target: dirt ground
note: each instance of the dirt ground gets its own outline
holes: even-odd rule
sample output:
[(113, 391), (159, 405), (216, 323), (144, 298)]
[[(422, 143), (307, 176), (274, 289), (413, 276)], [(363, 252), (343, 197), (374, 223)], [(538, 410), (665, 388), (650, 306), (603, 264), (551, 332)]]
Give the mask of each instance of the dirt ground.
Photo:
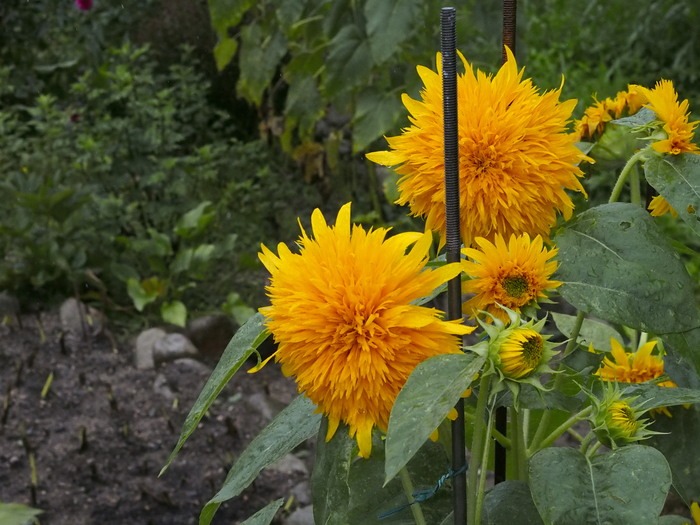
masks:
[[(244, 400), (256, 393), (282, 406), (294, 397), (294, 386), (272, 365), (255, 375), (238, 374), (220, 397), (163, 478), (156, 477), (178, 438), (182, 423), (209, 374), (208, 368), (180, 362), (168, 363), (155, 370), (137, 370), (133, 365), (131, 342), (114, 345), (102, 335), (72, 349), (65, 342), (56, 313), (22, 317), (22, 325), (0, 326), (0, 501), (23, 503), (44, 510), (39, 522), (43, 525), (117, 524), (172, 525), (196, 523), (201, 506), (219, 489), (233, 460), (271, 417), (251, 409)], [(275, 498), (288, 496), (292, 487), (300, 481), (298, 473), (291, 476), (263, 474), (243, 495), (221, 507), (213, 523), (230, 525), (243, 520)], [(162, 394), (163, 376), (173, 396)]]

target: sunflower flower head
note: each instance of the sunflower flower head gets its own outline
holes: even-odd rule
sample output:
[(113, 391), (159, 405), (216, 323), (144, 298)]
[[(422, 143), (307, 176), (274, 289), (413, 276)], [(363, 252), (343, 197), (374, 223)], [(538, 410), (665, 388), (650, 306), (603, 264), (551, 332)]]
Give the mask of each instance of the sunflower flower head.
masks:
[(673, 217), (676, 218), (678, 217), (678, 213), (663, 196), (659, 195), (653, 197), (648, 207), (651, 216), (658, 217), (668, 213)]
[(694, 131), (699, 121), (689, 122), (689, 103), (687, 99), (679, 102), (677, 93), (674, 88), (673, 83), (669, 80), (660, 80), (653, 89), (641, 88), (648, 102), (645, 106), (655, 113), (662, 127), (662, 139), (654, 142), (651, 147), (657, 152), (675, 155), (685, 152), (694, 153), (700, 153), (698, 146), (693, 143)]
[[(611, 338), (611, 354), (603, 359), (600, 367), (594, 374), (604, 381), (609, 382), (617, 382), (639, 384), (653, 381), (658, 386), (663, 387), (674, 388), (678, 385), (672, 380), (662, 378), (665, 374), (663, 356), (652, 354), (657, 344), (656, 340), (642, 344), (636, 352), (626, 352), (617, 339)], [(651, 411), (652, 414), (661, 413), (671, 418), (671, 414), (667, 407), (660, 407)]]
[(691, 507), (690, 505), (691, 516), (695, 525), (700, 525), (700, 504), (697, 503), (699, 502), (692, 502)]
[[(559, 212), (566, 219), (570, 218), (574, 206), (566, 190), (585, 192), (578, 179), (584, 175), (577, 163), (586, 158), (575, 145), (575, 137), (567, 131), (567, 123), (576, 104), (575, 100), (560, 102), (561, 89), (540, 93), (530, 79), (524, 79), (510, 50), (506, 49), (507, 61), (494, 76), (479, 71), (475, 73), (469, 63), (461, 56), (465, 71), (457, 79), (461, 228), (464, 244), (468, 247), (477, 236), (492, 239), (497, 234), (527, 233), (547, 238)], [(410, 124), (401, 135), (387, 138), (390, 150), (367, 154), (367, 158), (376, 163), (395, 168), (398, 175), (399, 204), (408, 204), (412, 215), (426, 218), (426, 228), (440, 232), (441, 244), (445, 242), (444, 165), (442, 84), (442, 63), (438, 54), (436, 72), (422, 66), (416, 68), (424, 86), (419, 101), (403, 94), (403, 102), (410, 114)]]
[(604, 389), (600, 399), (588, 392), (588, 396), (592, 399), (593, 409), (590, 419), (593, 431), (602, 444), (614, 449), (624, 445), (646, 439), (656, 433), (647, 429), (651, 421), (642, 417), (646, 411), (641, 405), (635, 403), (636, 397), (623, 397), (617, 385), (609, 384)]
[(460, 336), (473, 331), (458, 321), (443, 321), (438, 310), (412, 304), (461, 271), (459, 263), (449, 264), (434, 270), (425, 269), (432, 238), (430, 233), (403, 233), (387, 238), (388, 230), (381, 228), (368, 231), (350, 221), (351, 206), (347, 203), (339, 211), (334, 226), (329, 226), (318, 208), (311, 216), (313, 236), (307, 235), (303, 228), (298, 243), (300, 253), (294, 253), (283, 243), (279, 243), (277, 255), (263, 245), (259, 258), (271, 274), (267, 293), (271, 305), (260, 309), (278, 346), (274, 359), (279, 362), (285, 375), (294, 377), (298, 390), (311, 399), (328, 419), (327, 441), (333, 437), (341, 421), (348, 425), (350, 435), (356, 439), (361, 457), (370, 457), (373, 427), (386, 431), (389, 415), (397, 394), (414, 368), (425, 359), (436, 355), (460, 352)]
[(496, 372), (500, 380), (500, 386), (494, 387), (494, 392), (498, 392), (504, 384), (513, 392), (516, 404), (520, 383), (527, 383), (541, 390), (545, 390), (540, 381), (540, 376), (544, 373), (555, 373), (548, 365), (555, 353), (553, 349), (555, 345), (548, 341), (549, 336), (541, 333), (547, 318), (536, 322), (530, 321), (526, 322), (522, 320), (519, 314), (504, 307), (510, 321), (507, 325), (497, 317), (493, 317), (493, 323), (479, 322), (489, 337), (487, 354), (490, 364), (486, 371), (490, 373)]
[(546, 300), (548, 292), (560, 286), (561, 282), (550, 279), (558, 265), (553, 259), (557, 253), (556, 247), (550, 250), (544, 246), (542, 238), (538, 236), (531, 240), (528, 234), (511, 235), (507, 245), (503, 237), (497, 234), (493, 242), (481, 237), (474, 239), (480, 249), (466, 248), (461, 251), (468, 259), (462, 261), (463, 270), (470, 278), (465, 284), (464, 291), (475, 295), (464, 304), (464, 312), (475, 318), (480, 311), (485, 311), (507, 323), (508, 315), (501, 305), (517, 312), (531, 306), (536, 307), (538, 301)]

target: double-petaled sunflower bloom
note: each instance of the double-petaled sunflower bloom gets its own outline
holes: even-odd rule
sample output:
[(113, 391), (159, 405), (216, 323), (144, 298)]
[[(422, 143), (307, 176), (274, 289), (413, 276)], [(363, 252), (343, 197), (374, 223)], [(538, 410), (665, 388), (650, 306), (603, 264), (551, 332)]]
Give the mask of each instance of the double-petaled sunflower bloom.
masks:
[(462, 325), (460, 321), (443, 321), (438, 310), (413, 304), (462, 270), (457, 262), (431, 271), (425, 268), (432, 239), (431, 233), (403, 233), (387, 238), (387, 229), (366, 230), (358, 225), (351, 226), (349, 203), (339, 210), (334, 227), (329, 227), (319, 209), (312, 213), (313, 239), (303, 229), (298, 244), (301, 252), (295, 254), (284, 244), (278, 245), (278, 256), (263, 245), (260, 259), (271, 274), (270, 283), (266, 290), (272, 305), (259, 309), (267, 319), (266, 324), (279, 346), (274, 358), (281, 363), (283, 374), (294, 377), (299, 391), (307, 395), (328, 418), (327, 441), (333, 437), (341, 421), (349, 425), (349, 434), (357, 440), (360, 456), (368, 457), (371, 452), (373, 427), (386, 431), (389, 415), (396, 397), (409, 375), (420, 362), (432, 356), (460, 351), (460, 336), (471, 332), (474, 328)]
[(469, 259), (462, 262), (463, 271), (471, 278), (464, 285), (465, 292), (476, 294), (464, 304), (464, 312), (475, 317), (479, 311), (485, 311), (508, 323), (508, 315), (500, 306), (504, 306), (516, 312), (529, 305), (536, 305), (537, 301), (547, 297), (546, 292), (558, 287), (563, 283), (550, 279), (558, 265), (553, 259), (557, 253), (556, 247), (550, 250), (544, 247), (542, 238), (538, 236), (531, 240), (527, 233), (519, 236), (511, 235), (507, 245), (501, 235), (496, 235), (493, 243), (481, 237), (475, 240), (480, 249), (466, 248), (462, 251)]
[[(595, 373), (601, 380), (609, 382), (635, 383), (643, 383), (656, 380), (665, 375), (663, 358), (652, 353), (657, 344), (656, 340), (645, 343), (635, 352), (627, 352), (616, 339), (611, 338), (611, 356), (606, 356), (598, 369)], [(657, 383), (658, 386), (672, 388), (678, 385), (671, 380), (667, 379)], [(661, 407), (653, 411), (662, 413), (670, 417), (670, 413), (666, 407)]]
[[(523, 69), (519, 71), (513, 54), (507, 49), (507, 61), (493, 77), (477, 71), (462, 57), (466, 72), (458, 76), (457, 87), (461, 228), (464, 244), (468, 247), (477, 236), (492, 239), (498, 233), (506, 237), (513, 233), (527, 233), (547, 238), (560, 212), (566, 220), (571, 216), (574, 206), (566, 190), (585, 192), (578, 179), (583, 175), (577, 164), (585, 157), (575, 145), (575, 136), (567, 132), (567, 123), (576, 104), (575, 100), (559, 102), (561, 89), (540, 93), (530, 79), (523, 79)], [(401, 135), (387, 138), (390, 150), (368, 154), (367, 158), (382, 165), (395, 167), (398, 174), (399, 204), (408, 204), (412, 215), (426, 217), (426, 228), (439, 232), (443, 244), (445, 237), (443, 115), (441, 74), (442, 65), (438, 54), (436, 72), (420, 65), (417, 70), (424, 85), (419, 101), (404, 94), (402, 100), (410, 114), (410, 126)]]

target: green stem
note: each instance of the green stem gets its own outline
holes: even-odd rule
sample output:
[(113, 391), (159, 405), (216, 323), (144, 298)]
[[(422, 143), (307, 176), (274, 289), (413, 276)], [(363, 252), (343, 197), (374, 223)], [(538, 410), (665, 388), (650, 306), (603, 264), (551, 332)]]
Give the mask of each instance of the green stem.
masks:
[[(399, 474), (404, 492), (409, 503), (414, 502), (414, 487), (407, 469), (405, 466), (399, 471)], [(415, 502), (410, 507), (416, 525), (427, 525), (419, 503)]]
[(522, 448), (522, 442), (520, 438), (521, 432), (517, 410), (513, 407), (508, 407), (509, 415), (511, 442), (512, 442), (511, 455), (515, 463), (515, 479), (520, 480), (522, 475), (520, 457), (523, 453)]
[(569, 430), (570, 427), (579, 421), (584, 419), (590, 415), (592, 411), (592, 407), (587, 407), (570, 417), (555, 429), (545, 438), (539, 442), (533, 441), (532, 445), (527, 454), (529, 458), (537, 451), (552, 445), (556, 440), (556, 439)]
[(594, 438), (596, 437), (593, 431), (590, 431), (584, 438), (582, 442), (581, 441), (580, 449), (581, 453), (586, 454), (591, 443)]
[(485, 486), (486, 482), (487, 468), (491, 442), (491, 432), (494, 427), (494, 422), (493, 417), (495, 406), (495, 398), (488, 410), (488, 419), (486, 429), (486, 439), (484, 445), (481, 464), (482, 466), (479, 478), (478, 488), (476, 493), (475, 524), (481, 524), (481, 514), (483, 506), (483, 501), (485, 494)]
[[(500, 432), (494, 427), (491, 432), (492, 437), (502, 445), (505, 449), (510, 450), (511, 448), (511, 439), (507, 437)], [(473, 414), (469, 412), (465, 412), (465, 420), (469, 422), (474, 422), (475, 418)]]
[(579, 335), (583, 322), (585, 318), (586, 313), (578, 310), (577, 315), (572, 332), (563, 353), (563, 357), (566, 357), (571, 354), (576, 347), (577, 343), (577, 339)]
[(617, 202), (630, 172), (635, 165), (646, 152), (645, 150), (640, 150), (629, 159), (623, 168), (612, 191), (608, 202), (610, 203)]
[(630, 174), (630, 201), (632, 204), (641, 205), (641, 197), (640, 180), (639, 167), (635, 165)]
[(467, 525), (479, 525), (476, 520), (477, 508), (479, 471), (480, 471), (484, 447), (484, 443), (486, 439), (485, 414), (488, 398), (490, 394), (491, 379), (491, 375), (485, 375), (481, 377), (475, 416), (472, 446), (470, 450), (470, 455), (467, 492)]
[(570, 428), (565, 431), (580, 443), (582, 442), (584, 438), (578, 432), (571, 428)]
[(591, 458), (603, 444), (599, 441), (597, 441), (597, 442), (590, 446), (586, 452), (586, 457)]

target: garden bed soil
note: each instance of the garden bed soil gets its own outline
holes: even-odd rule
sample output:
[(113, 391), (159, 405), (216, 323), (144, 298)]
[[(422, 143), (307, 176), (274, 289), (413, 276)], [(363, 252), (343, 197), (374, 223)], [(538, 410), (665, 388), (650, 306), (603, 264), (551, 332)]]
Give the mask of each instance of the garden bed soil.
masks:
[[(283, 406), (295, 396), (294, 385), (271, 366), (254, 375), (238, 374), (224, 391), (163, 477), (157, 476), (177, 440), (184, 420), (212, 368), (190, 360), (164, 364), (157, 370), (138, 370), (133, 364), (131, 341), (116, 344), (103, 334), (68, 346), (56, 312), (21, 317), (21, 327), (15, 319), (9, 326), (0, 326), (0, 501), (26, 504), (44, 510), (39, 518), (41, 525), (112, 524), (176, 525), (197, 523), (200, 509), (221, 487), (230, 465), (251, 439), (268, 423), (271, 416), (266, 406)], [(241, 496), (222, 505), (213, 523), (232, 524), (242, 521), (275, 498), (288, 496), (303, 473), (264, 472)], [(252, 397), (266, 400), (259, 411), (246, 401)]]

